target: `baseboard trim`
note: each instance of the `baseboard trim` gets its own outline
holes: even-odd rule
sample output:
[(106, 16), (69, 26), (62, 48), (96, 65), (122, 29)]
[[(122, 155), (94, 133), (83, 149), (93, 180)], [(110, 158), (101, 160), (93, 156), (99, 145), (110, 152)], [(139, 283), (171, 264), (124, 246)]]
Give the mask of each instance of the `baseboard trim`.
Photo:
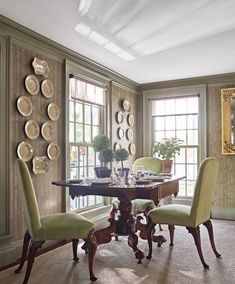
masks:
[(212, 211), (212, 218), (215, 219), (234, 220), (233, 221), (235, 220), (235, 208), (212, 208), (211, 213)]

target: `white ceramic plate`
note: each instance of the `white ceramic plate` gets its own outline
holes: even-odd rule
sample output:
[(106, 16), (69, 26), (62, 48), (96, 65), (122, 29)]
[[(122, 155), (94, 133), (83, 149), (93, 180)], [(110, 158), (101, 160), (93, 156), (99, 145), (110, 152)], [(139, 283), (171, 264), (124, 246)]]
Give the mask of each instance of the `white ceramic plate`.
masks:
[(38, 78), (37, 80), (36, 76), (32, 75), (28, 75), (25, 79), (25, 86), (27, 91), (32, 95), (36, 95), (39, 91), (40, 88)]
[(53, 142), (49, 144), (47, 148), (47, 154), (50, 160), (54, 160), (58, 159), (58, 158), (60, 154), (60, 149), (59, 145), (55, 142)]
[(25, 131), (26, 135), (28, 138), (33, 140), (38, 138), (39, 134), (40, 134), (40, 130), (38, 125), (36, 121), (32, 120), (28, 120), (25, 125)]
[(41, 75), (47, 78), (49, 74), (50, 70), (48, 64), (45, 60), (42, 60), (36, 57), (34, 57), (34, 61), (33, 59), (32, 65), (34, 69), (35, 74), (40, 75)]
[(49, 122), (44, 123), (41, 127), (41, 132), (42, 136), (45, 140), (50, 141), (53, 139), (54, 133), (52, 124)]
[(136, 151), (136, 147), (134, 143), (130, 143), (132, 144), (129, 144), (129, 153), (132, 155), (134, 155)]
[(122, 104), (124, 110), (129, 112), (130, 110), (130, 102), (128, 100), (124, 100)]
[(117, 130), (117, 135), (119, 139), (123, 139), (124, 137), (124, 131), (120, 126)]
[(54, 103), (50, 103), (47, 108), (47, 112), (49, 117), (52, 121), (57, 121), (59, 118), (60, 114), (60, 110), (58, 106)]
[(53, 84), (51, 80), (46, 79), (45, 81), (44, 79), (41, 85), (42, 94), (47, 98), (49, 98), (53, 96), (54, 94), (54, 89)]
[(130, 128), (129, 128), (126, 130), (126, 134), (127, 140), (132, 140), (133, 138), (133, 130)]
[(120, 111), (116, 113), (116, 120), (118, 124), (122, 123), (123, 121), (123, 113)]
[(134, 116), (132, 114), (128, 114), (127, 118), (127, 122), (129, 126), (133, 126), (134, 124)]
[(25, 96), (22, 96), (17, 99), (17, 108), (21, 115), (26, 116), (30, 116), (32, 112), (32, 104), (29, 98)]
[(117, 149), (121, 149), (121, 145), (117, 142), (115, 143), (114, 143), (113, 147), (114, 151), (119, 150)]
[(33, 156), (33, 146), (32, 148), (31, 144), (27, 143), (23, 141), (20, 143), (19, 144), (17, 148), (17, 154), (19, 158), (26, 162), (30, 160)]
[(37, 175), (41, 174), (45, 174), (46, 173), (48, 168), (47, 161), (47, 157), (45, 156), (40, 156), (42, 157), (35, 156), (33, 160), (33, 172)]

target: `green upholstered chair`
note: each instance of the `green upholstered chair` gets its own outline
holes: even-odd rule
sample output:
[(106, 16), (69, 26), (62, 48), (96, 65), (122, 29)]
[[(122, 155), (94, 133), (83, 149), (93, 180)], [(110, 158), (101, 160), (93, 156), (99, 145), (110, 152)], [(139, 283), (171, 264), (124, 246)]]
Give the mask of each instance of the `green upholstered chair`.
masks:
[(168, 224), (170, 235), (170, 246), (173, 246), (174, 230), (174, 225), (185, 226), (190, 234), (191, 233), (194, 239), (200, 259), (205, 269), (210, 268), (205, 261), (202, 253), (200, 235), (199, 225), (202, 224), (207, 228), (209, 235), (211, 245), (214, 252), (217, 257), (221, 255), (217, 252), (214, 241), (213, 230), (212, 224), (210, 218), (211, 203), (214, 185), (215, 186), (219, 163), (215, 158), (211, 157), (205, 159), (200, 165), (195, 185), (195, 189), (192, 204), (191, 206), (171, 204), (159, 207), (149, 211), (148, 215), (147, 232), (149, 251), (147, 258), (150, 259), (152, 255), (152, 234), (154, 226), (158, 223), (163, 224)]
[[(159, 174), (163, 169), (163, 164), (162, 160), (156, 158), (150, 157), (143, 157), (136, 159), (133, 164), (133, 171), (136, 172), (138, 168), (139, 167), (143, 167), (143, 170), (146, 171), (150, 171), (156, 174)], [(132, 200), (132, 206), (134, 214), (138, 214), (144, 212), (142, 213), (147, 214), (148, 211), (156, 207), (154, 201), (146, 199), (134, 199), (136, 200)]]
[[(163, 168), (163, 164), (162, 160), (156, 158), (150, 157), (143, 157), (136, 159), (133, 164), (133, 171), (137, 173), (138, 167), (142, 167), (144, 171), (150, 171), (156, 174), (161, 173)], [(152, 209), (156, 207), (154, 201), (147, 199), (135, 199), (131, 201), (132, 203), (132, 210), (134, 215), (136, 215), (142, 213), (145, 215)], [(110, 219), (117, 210), (118, 210), (119, 200), (115, 198), (112, 202), (113, 206), (110, 212)], [(118, 235), (114, 234), (116, 240), (118, 240)], [(162, 231), (160, 223), (159, 225), (160, 231), (161, 229)]]
[(79, 214), (75, 213), (62, 213), (40, 216), (34, 188), (30, 174), (26, 164), (24, 160), (17, 160), (18, 174), (18, 184), (22, 194), (24, 212), (26, 217), (27, 225), (27, 230), (24, 237), (22, 255), (19, 267), (15, 272), (19, 274), (24, 264), (28, 254), (28, 260), (25, 278), (23, 284), (27, 283), (30, 275), (36, 253), (46, 240), (60, 240), (71, 239), (73, 246), (74, 261), (78, 261), (77, 252), (78, 238), (86, 240), (88, 247), (88, 251), (89, 255), (88, 260), (90, 276), (90, 280), (96, 281), (96, 278), (93, 272), (93, 264), (97, 246), (93, 235), (94, 229), (94, 224)]

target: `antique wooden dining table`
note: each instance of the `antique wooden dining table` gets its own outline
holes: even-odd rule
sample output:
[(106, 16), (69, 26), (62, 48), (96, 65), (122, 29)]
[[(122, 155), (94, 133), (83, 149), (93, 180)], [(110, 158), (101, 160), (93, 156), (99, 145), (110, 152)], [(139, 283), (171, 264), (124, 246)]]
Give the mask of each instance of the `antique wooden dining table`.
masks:
[[(146, 224), (140, 222), (141, 216), (140, 218), (133, 216), (131, 200), (138, 199), (150, 199), (154, 201), (157, 206), (162, 199), (173, 194), (177, 196), (179, 189), (179, 180), (185, 178), (185, 176), (173, 176), (160, 182), (159, 181), (155, 181), (145, 184), (117, 185), (116, 183), (106, 184), (79, 182), (69, 180), (57, 181), (53, 181), (52, 184), (58, 186), (69, 188), (69, 193), (72, 198), (89, 195), (97, 195), (118, 198), (119, 202), (117, 213), (114, 208), (110, 211), (109, 222), (110, 222), (109, 226), (95, 231), (96, 240), (98, 245), (110, 242), (114, 233), (120, 235), (128, 235), (128, 244), (133, 250), (136, 258), (139, 264), (144, 257), (143, 252), (138, 247), (138, 235), (136, 234), (137, 230), (140, 230), (140, 236), (145, 239), (146, 234), (145, 230)], [(154, 241), (161, 245), (161, 243), (165, 241), (162, 236), (155, 236)], [(82, 249), (87, 249), (85, 244)]]

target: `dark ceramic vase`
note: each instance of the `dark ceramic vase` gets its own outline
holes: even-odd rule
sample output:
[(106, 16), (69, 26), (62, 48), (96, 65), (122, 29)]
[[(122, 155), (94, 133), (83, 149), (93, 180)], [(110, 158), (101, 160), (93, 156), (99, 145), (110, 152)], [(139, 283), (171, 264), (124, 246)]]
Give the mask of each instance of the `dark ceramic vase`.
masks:
[(94, 170), (97, 178), (106, 178), (111, 176), (111, 174), (112, 170), (108, 168), (104, 167), (95, 167)]

